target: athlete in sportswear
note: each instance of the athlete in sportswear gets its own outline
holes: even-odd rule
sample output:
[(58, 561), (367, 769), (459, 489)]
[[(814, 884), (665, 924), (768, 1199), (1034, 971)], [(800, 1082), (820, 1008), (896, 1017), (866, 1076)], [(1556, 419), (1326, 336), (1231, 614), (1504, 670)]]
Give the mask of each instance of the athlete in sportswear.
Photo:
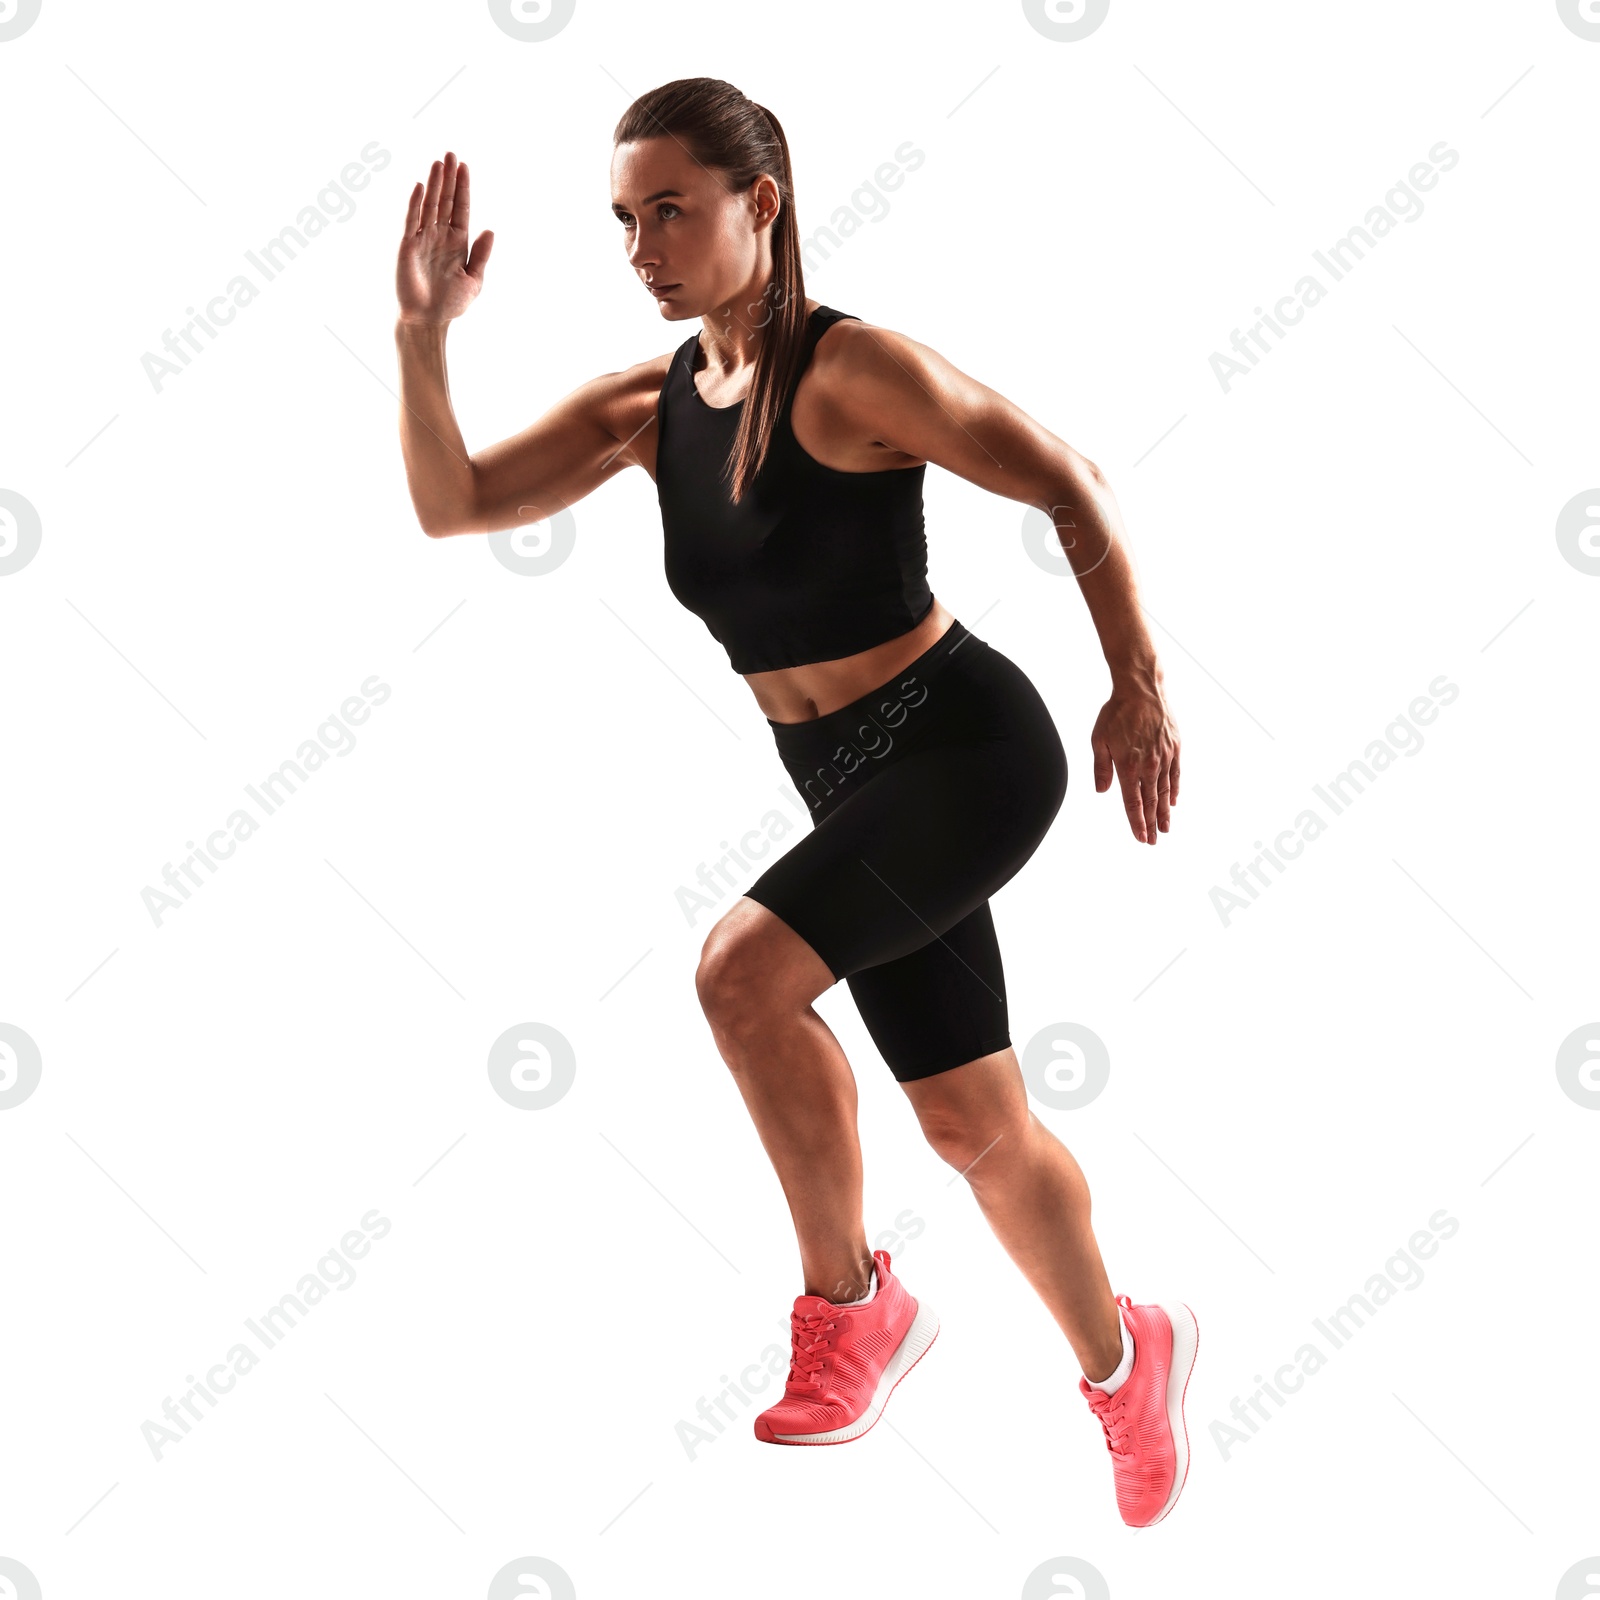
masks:
[(1100, 469), (1026, 414), (921, 343), (805, 297), (787, 142), (774, 116), (719, 79), (669, 83), (634, 102), (615, 131), (610, 198), (630, 267), (672, 322), (701, 325), (671, 352), (582, 384), (516, 437), (468, 454), (448, 399), (445, 330), (478, 294), (494, 239), (487, 230), (469, 244), (469, 171), (449, 152), (412, 191), (397, 268), (401, 443), (415, 512), (429, 536), (496, 531), (543, 520), (633, 464), (657, 482), (669, 588), (700, 617), (750, 685), (786, 768), (811, 810), (812, 831), (766, 868), (708, 933), (695, 981), (704, 1012), (781, 1182), (796, 1227), (805, 1287), (791, 1312), (792, 1358), (783, 1398), (754, 1419), (757, 1439), (784, 1444), (845, 1443), (873, 1426), (895, 1384), (933, 1342), (939, 1323), (865, 1240), (854, 1075), (813, 1001), (842, 977), (933, 1148), (965, 1177), (994, 1231), (1062, 1328), (1084, 1372), (1079, 1387), (1104, 1429), (1122, 1519), (1139, 1527), (1167, 1515), (1189, 1465), (1182, 1401), (1198, 1338), (1190, 1309), (1114, 1297), (1092, 1232), (1088, 1189), (1075, 1159), (1032, 1114), (1008, 1031), (1003, 973), (988, 901), (1040, 844), (1066, 794), (1066, 755), (1045, 703), (1021, 669), (962, 625), (928, 590), (920, 488), (928, 461), (1052, 516), (1099, 634), (1113, 686), (1091, 734), (1097, 792), (1117, 777), (1133, 837), (1154, 846), (1179, 792), (1179, 742), (1139, 604), (1116, 505)]

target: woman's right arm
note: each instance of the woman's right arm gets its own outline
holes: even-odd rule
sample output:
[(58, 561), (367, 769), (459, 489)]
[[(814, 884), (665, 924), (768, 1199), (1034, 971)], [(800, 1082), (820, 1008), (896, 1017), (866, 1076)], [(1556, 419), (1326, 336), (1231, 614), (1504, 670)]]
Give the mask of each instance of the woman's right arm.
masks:
[(409, 489), (420, 526), (431, 537), (490, 532), (539, 522), (578, 501), (638, 459), (628, 444), (654, 420), (662, 360), (658, 359), (592, 379), (559, 401), (523, 431), (471, 455), (466, 449), (449, 400), (445, 356), (446, 324), (408, 323), (402, 316), (394, 329), (400, 368), (400, 433)]
[(431, 537), (497, 530), (541, 521), (578, 500), (638, 458), (627, 446), (653, 421), (661, 361), (648, 362), (591, 380), (565, 397), (521, 433), (470, 456), (450, 404), (445, 354), (448, 325), (475, 300), (494, 238), (485, 230), (468, 255), (469, 182), (467, 168), (448, 151), (444, 162), (434, 162), (427, 185), (414, 186), (397, 264), (398, 318), (395, 331), (400, 377), (400, 435), (408, 485), (420, 526)]

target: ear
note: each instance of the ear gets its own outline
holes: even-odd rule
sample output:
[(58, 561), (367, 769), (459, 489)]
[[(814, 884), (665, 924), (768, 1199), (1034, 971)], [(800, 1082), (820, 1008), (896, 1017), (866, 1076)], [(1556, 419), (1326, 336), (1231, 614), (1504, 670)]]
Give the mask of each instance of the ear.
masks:
[(769, 225), (775, 221), (781, 210), (781, 194), (777, 181), (769, 174), (761, 173), (752, 182), (750, 194), (757, 225)]

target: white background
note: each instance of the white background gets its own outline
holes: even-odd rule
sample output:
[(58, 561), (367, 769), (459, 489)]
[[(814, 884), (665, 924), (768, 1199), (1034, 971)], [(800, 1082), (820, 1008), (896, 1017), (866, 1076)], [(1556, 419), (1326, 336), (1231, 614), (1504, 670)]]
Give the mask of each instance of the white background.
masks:
[[(1113, 1595), (1549, 1594), (1596, 1552), (1594, 1177), (1600, 1114), (1557, 1083), (1560, 1041), (1595, 1022), (1593, 634), (1600, 584), (1558, 549), (1557, 513), (1597, 483), (1594, 126), (1600, 56), (1554, 5), (1127, 4), (1079, 43), (1047, 39), (1020, 7), (585, 3), (553, 39), (519, 43), (480, 5), (147, 9), (53, 1), (0, 55), (6, 222), (0, 484), (39, 512), (39, 553), (0, 583), (1, 1021), (38, 1045), (39, 1087), (0, 1116), (0, 1555), (30, 1570), (44, 1595), (479, 1595), (518, 1557), (555, 1562), (579, 1595), (1019, 1595), (1039, 1567), (1065, 1555), (1095, 1567)], [(1110, 683), (1076, 585), (1028, 558), (1022, 507), (930, 467), (926, 507), (934, 592), (1040, 686), (1068, 746), (1071, 789), (1049, 837), (996, 902), (1016, 1047), (1066, 1021), (1106, 1041), (1110, 1084), (1083, 1109), (1034, 1108), (1082, 1162), (1115, 1291), (1194, 1307), (1202, 1337), (1187, 1406), (1194, 1468), (1172, 1517), (1137, 1537), (1118, 1520), (1107, 1455), (1069, 1347), (919, 1129), (840, 984), (820, 1000), (860, 1079), (869, 1239), (908, 1210), (924, 1225), (893, 1254), (944, 1330), (875, 1430), (848, 1450), (761, 1447), (744, 1412), (691, 1460), (675, 1427), (784, 1333), (799, 1270), (784, 1199), (696, 1004), (692, 972), (716, 910), (686, 921), (675, 891), (792, 793), (750, 692), (664, 583), (654, 485), (630, 471), (578, 506), (575, 552), (548, 576), (516, 576), (476, 536), (430, 542), (414, 521), (396, 438), (393, 261), (409, 188), (447, 148), (471, 162), (477, 231), (497, 232), (485, 293), (450, 335), (451, 394), (469, 448), (512, 435), (585, 379), (670, 349), (688, 336), (633, 281), (609, 207), (610, 133), (632, 96), (673, 77), (723, 76), (778, 113), (792, 146), (803, 232), (850, 205), (868, 221), (806, 279), (811, 297), (926, 342), (1100, 463), (1119, 499), (1184, 749), (1181, 799), (1156, 849), (1133, 840), (1116, 793), (1095, 794), (1088, 734)], [(332, 759), (158, 927), (140, 897), (375, 673), (393, 692)], [(392, 1227), (326, 1299), (158, 1461), (140, 1431), (376, 1207)], [(157, 393), (140, 363), (374, 141), (391, 156), (354, 203)], [(1210, 896), (1444, 674), (1460, 695), (1258, 900), (1224, 926)], [(1230, 393), (1208, 364), (1444, 140), (1459, 163)], [(1226, 1459), (1212, 1429), (1443, 1208), (1460, 1226), (1403, 1290)], [(532, 1021), (572, 1042), (577, 1079), (554, 1106), (516, 1110), (489, 1083), (490, 1044)], [(909, 139), (927, 158), (891, 196), (860, 188)]]

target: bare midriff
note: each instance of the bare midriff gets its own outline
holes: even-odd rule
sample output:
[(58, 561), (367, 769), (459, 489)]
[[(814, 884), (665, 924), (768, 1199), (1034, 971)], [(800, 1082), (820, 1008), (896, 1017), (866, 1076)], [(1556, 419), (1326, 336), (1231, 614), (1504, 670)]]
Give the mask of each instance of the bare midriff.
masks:
[(912, 630), (857, 654), (832, 660), (744, 675), (764, 715), (774, 722), (805, 722), (824, 716), (847, 705), (887, 681), (933, 645), (956, 619), (936, 598), (926, 616)]

